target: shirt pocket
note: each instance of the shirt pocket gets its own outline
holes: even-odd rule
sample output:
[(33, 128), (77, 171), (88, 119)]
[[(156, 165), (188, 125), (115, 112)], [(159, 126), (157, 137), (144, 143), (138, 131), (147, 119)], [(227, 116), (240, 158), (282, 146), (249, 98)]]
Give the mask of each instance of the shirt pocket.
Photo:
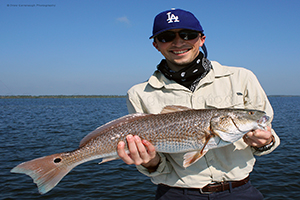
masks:
[(244, 102), (244, 98), (242, 93), (238, 92), (234, 93), (231, 93), (226, 95), (222, 94), (216, 95), (208, 95), (205, 101), (205, 108), (209, 109), (220, 108), (245, 108)]

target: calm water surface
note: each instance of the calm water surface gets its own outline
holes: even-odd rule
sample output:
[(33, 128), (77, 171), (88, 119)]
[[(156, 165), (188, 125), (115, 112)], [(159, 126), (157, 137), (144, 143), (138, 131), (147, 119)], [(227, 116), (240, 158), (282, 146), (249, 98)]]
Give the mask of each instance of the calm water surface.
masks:
[[(127, 114), (125, 98), (75, 98), (73, 99), (0, 99), (0, 178), (0, 199), (120, 199), (153, 199), (156, 187), (147, 177), (137, 172), (134, 166), (129, 166), (118, 160), (98, 165), (98, 160), (82, 164), (71, 171), (55, 188), (45, 195), (40, 195), (30, 177), (26, 175), (9, 173), (11, 169), (19, 163), (50, 154), (76, 149), (81, 139), (87, 134), (102, 124)], [(270, 100), (275, 112), (273, 127), (281, 139), (281, 145), (271, 154), (257, 158), (255, 169), (251, 175), (252, 183), (262, 192), (266, 199), (278, 200), (299, 199), (300, 193), (300, 150), (299, 146), (300, 114), (300, 97), (271, 97)]]

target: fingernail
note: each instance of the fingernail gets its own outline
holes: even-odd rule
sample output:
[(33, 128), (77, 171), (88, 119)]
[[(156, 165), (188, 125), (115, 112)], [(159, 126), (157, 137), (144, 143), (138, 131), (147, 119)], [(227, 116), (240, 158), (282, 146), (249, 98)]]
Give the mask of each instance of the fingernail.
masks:
[(148, 145), (150, 143), (146, 140), (142, 140), (142, 142), (144, 145)]
[(134, 137), (136, 141), (140, 141), (140, 140), (139, 136), (134, 136)]

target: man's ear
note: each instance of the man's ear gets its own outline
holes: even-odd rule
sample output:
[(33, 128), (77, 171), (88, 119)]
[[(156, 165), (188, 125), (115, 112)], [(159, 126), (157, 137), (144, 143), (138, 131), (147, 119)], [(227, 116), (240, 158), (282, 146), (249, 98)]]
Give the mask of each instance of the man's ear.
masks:
[(200, 46), (202, 47), (205, 41), (206, 37), (207, 36), (202, 36), (200, 40)]
[(152, 43), (155, 48), (156, 48), (159, 52), (160, 50), (157, 43), (155, 41)]

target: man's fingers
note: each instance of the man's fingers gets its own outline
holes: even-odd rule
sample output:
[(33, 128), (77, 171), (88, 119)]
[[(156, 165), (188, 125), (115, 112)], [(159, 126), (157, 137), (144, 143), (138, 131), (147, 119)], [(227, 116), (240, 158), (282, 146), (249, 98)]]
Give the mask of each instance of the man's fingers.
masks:
[(143, 162), (140, 156), (139, 147), (138, 149), (136, 138), (134, 136), (130, 135), (129, 135), (126, 137), (129, 151), (131, 159), (132, 159), (133, 163), (134, 164), (139, 165)]
[(149, 154), (151, 158), (154, 158), (156, 156), (156, 152), (155, 148), (153, 144), (146, 140), (143, 140), (142, 142), (147, 149), (147, 153)]
[(141, 137), (135, 136), (134, 137), (136, 145), (139, 155), (140, 156), (142, 160), (146, 160), (146, 162), (149, 158), (149, 156), (146, 148), (142, 142), (140, 138)]
[(125, 148), (125, 142), (121, 141), (118, 144), (117, 148), (117, 152), (119, 156), (125, 163), (131, 165), (129, 164), (134, 164), (134, 163), (130, 156), (126, 153)]
[[(125, 151), (125, 142), (122, 141), (118, 143), (117, 152), (120, 158), (127, 164), (133, 164), (138, 165), (147, 163), (151, 160), (156, 157), (156, 153), (155, 148), (150, 142), (146, 140), (141, 140), (140, 136), (136, 136), (128, 135), (126, 138), (127, 141), (128, 151)], [(128, 153), (129, 150), (129, 155)]]
[(270, 138), (272, 134), (271, 133), (271, 129), (268, 125), (267, 130), (264, 130), (258, 129), (252, 132), (253, 133), (253, 137), (260, 139), (268, 139)]
[(267, 127), (267, 130), (263, 130), (259, 129), (248, 132), (243, 138), (245, 143), (249, 145), (250, 146), (256, 147), (260, 147), (265, 145), (269, 143), (272, 139), (271, 127)]

